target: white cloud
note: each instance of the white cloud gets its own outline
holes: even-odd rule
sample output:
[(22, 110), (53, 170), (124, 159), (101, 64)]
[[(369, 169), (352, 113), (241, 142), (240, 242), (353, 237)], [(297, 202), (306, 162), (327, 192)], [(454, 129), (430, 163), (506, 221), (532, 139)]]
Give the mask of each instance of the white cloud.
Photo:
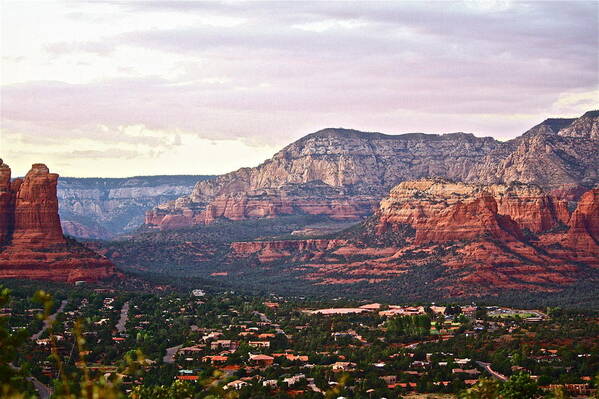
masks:
[(55, 162), (67, 173), (97, 174), (99, 162), (105, 175), (157, 173), (217, 173), (255, 164), (292, 140), (329, 125), (394, 133), (415, 131), (434, 132), (464, 131), (504, 138), (516, 136), (548, 116), (574, 116), (597, 106), (599, 28), (596, 2), (362, 2), (238, 2), (40, 1), (32, 8), (30, 2), (6, 1), (2, 3), (1, 135), (2, 155), (24, 169), (33, 161)]

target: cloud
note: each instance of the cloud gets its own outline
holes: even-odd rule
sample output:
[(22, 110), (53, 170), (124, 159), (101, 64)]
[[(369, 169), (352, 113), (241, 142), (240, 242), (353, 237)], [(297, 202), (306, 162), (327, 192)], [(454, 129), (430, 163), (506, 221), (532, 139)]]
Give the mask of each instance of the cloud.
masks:
[[(599, 29), (597, 2), (526, 2), (504, 1), (472, 2), (277, 2), (99, 1), (44, 5), (43, 14), (12, 7), (3, 21), (3, 59), (1, 109), (3, 143), (37, 145), (65, 143), (84, 147), (62, 154), (81, 164), (95, 151), (109, 155), (111, 148), (121, 148), (143, 157), (160, 148), (161, 160), (170, 152), (184, 156), (183, 146), (211, 143), (239, 145), (239, 153), (261, 147), (261, 156), (305, 134), (331, 125), (395, 133), (415, 131), (434, 132), (466, 131), (505, 138), (514, 137), (548, 116), (578, 116), (597, 102)], [(228, 170), (243, 166), (242, 157), (225, 154), (199, 169)]]

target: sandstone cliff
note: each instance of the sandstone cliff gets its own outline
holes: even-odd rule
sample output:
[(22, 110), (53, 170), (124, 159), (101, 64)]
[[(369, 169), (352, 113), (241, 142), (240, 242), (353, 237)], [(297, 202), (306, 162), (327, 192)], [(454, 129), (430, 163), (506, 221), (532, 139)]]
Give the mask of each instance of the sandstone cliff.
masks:
[(62, 232), (58, 210), (58, 200), (56, 194), (57, 174), (51, 173), (44, 164), (34, 164), (24, 179), (17, 179), (10, 183), (10, 168), (0, 160), (0, 278), (25, 278), (44, 279), (57, 281), (96, 280), (108, 277), (116, 274), (114, 266), (111, 262), (72, 240), (65, 239)]
[(492, 185), (488, 186), (453, 182), (441, 179), (427, 179), (404, 182), (395, 187), (386, 198), (382, 200), (377, 214), (379, 222), (378, 231), (384, 231), (388, 225), (411, 224), (417, 231), (418, 242), (424, 242), (426, 234), (419, 231), (431, 230), (438, 236), (443, 235), (443, 231), (447, 231), (449, 242), (453, 239), (475, 238), (486, 233), (505, 238), (500, 230), (507, 231), (516, 238), (523, 238), (520, 230), (525, 229), (538, 233), (555, 228), (561, 223), (567, 223), (570, 216), (565, 201), (544, 192), (538, 186), (515, 183), (508, 185)]
[(58, 213), (58, 200), (56, 194), (58, 175), (54, 173), (50, 173), (45, 164), (33, 164), (31, 169), (20, 184), (16, 193), (14, 227), (11, 241), (11, 245), (36, 246), (44, 247), (49, 245), (65, 243)]
[[(531, 183), (576, 199), (581, 192), (599, 182), (598, 130), (599, 112), (591, 111), (577, 119), (550, 119), (534, 127), (520, 137), (507, 142), (461, 133), (439, 135), (418, 133), (399, 135), (389, 135), (342, 129), (326, 129), (309, 135), (291, 144), (257, 167), (241, 169), (218, 177), (212, 180), (198, 182), (190, 194), (157, 207), (146, 214), (146, 225), (157, 228), (167, 228), (209, 223), (220, 218), (236, 220), (304, 213), (327, 215), (334, 218), (356, 218), (371, 214), (380, 200), (394, 186), (402, 181), (427, 177), (441, 177), (472, 183), (490, 184)], [(526, 226), (536, 231), (551, 222), (535, 219), (535, 226)]]
[(599, 261), (599, 189), (594, 189), (585, 193), (581, 198), (578, 205), (569, 222), (569, 229), (564, 243), (569, 247), (574, 248), (583, 252), (590, 253), (597, 256)]
[[(254, 259), (255, 264), (265, 266), (274, 262), (292, 264), (288, 273), (301, 273), (302, 277), (316, 284), (389, 284), (402, 276), (415, 276), (437, 270), (425, 283), (449, 295), (484, 295), (508, 289), (540, 291), (557, 291), (579, 281), (599, 281), (599, 188), (584, 193), (571, 216), (564, 201), (534, 185), (525, 185), (520, 183), (487, 185), (469, 184), (440, 179), (423, 179), (399, 183), (382, 202), (374, 216), (360, 226), (326, 239), (309, 240), (232, 243), (229, 263), (233, 264), (240, 259)], [(415, 289), (408, 281), (406, 289)], [(386, 235), (392, 239), (381, 240)]]

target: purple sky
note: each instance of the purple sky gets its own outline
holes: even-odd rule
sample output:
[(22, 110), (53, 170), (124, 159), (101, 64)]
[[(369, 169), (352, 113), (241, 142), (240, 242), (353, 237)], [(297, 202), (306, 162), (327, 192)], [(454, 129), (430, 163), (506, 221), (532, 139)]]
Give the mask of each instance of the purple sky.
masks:
[(327, 127), (343, 127), (388, 133), (464, 131), (505, 140), (516, 136), (548, 117), (571, 117), (599, 107), (599, 2), (517, 1), (290, 2), (84, 1), (2, 1), (2, 5), (2, 40), (0, 156), (21, 176), (33, 162), (44, 162), (63, 176), (124, 176), (148, 174), (215, 174), (258, 164), (285, 145), (306, 134)]

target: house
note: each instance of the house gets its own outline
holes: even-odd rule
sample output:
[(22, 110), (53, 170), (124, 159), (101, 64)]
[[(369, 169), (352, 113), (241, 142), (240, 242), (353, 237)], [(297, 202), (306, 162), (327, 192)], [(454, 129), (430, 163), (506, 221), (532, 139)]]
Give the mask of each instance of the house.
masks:
[(444, 314), (446, 310), (446, 307), (444, 306), (439, 306), (433, 305), (431, 306), (430, 307), (431, 311), (436, 314)]
[(252, 347), (259, 348), (270, 348), (270, 342), (268, 341), (249, 341), (249, 345)]
[(215, 355), (211, 355), (213, 356), (206, 356), (202, 357), (202, 362), (208, 362), (212, 364), (220, 364), (224, 363), (228, 360), (228, 356)]
[(388, 388), (391, 389), (399, 388), (410, 389), (415, 389), (417, 385), (415, 382), (398, 382), (400, 383), (390, 384), (389, 383)]
[(296, 384), (302, 380), (306, 378), (305, 375), (306, 374), (298, 374), (291, 377), (285, 378), (283, 380), (284, 384), (285, 383), (290, 387)]
[(266, 380), (262, 382), (263, 387), (276, 388), (278, 387), (278, 381), (276, 380)]
[(271, 333), (262, 333), (258, 335), (258, 339), (263, 340), (273, 338), (275, 338), (275, 334)]
[(413, 361), (411, 364), (412, 367), (417, 367), (422, 368), (427, 367), (431, 364), (429, 362), (425, 361), (415, 360), (417, 361)]
[(180, 348), (177, 352), (185, 356), (192, 356), (194, 357), (199, 355), (199, 354), (205, 350), (205, 345), (199, 344), (200, 345), (196, 345), (188, 347)]
[(192, 375), (180, 375), (176, 377), (178, 380), (187, 381), (191, 381), (196, 382), (199, 378), (198, 376)]
[(477, 310), (477, 307), (475, 306), (462, 306), (461, 309), (463, 314), (469, 317), (471, 317), (475, 315)]
[(355, 363), (349, 362), (337, 362), (332, 365), (332, 370), (333, 372), (346, 371), (351, 371), (356, 365)]
[(390, 305), (389, 309), (384, 311), (380, 311), (379, 314), (381, 316), (385, 316), (389, 317), (401, 315), (417, 315), (426, 313), (423, 306), (413, 307), (405, 307), (393, 305)]
[(382, 379), (387, 385), (391, 385), (396, 383), (397, 377), (394, 375), (389, 375), (387, 376), (381, 376), (380, 379)]
[(456, 368), (452, 369), (452, 371), (453, 374), (467, 374), (472, 376), (473, 375), (479, 375), (480, 373), (480, 371), (475, 369), (467, 369)]
[(382, 305), (379, 303), (372, 303), (370, 304), (366, 304), (359, 307), (359, 308), (369, 310), (378, 310), (380, 309)]
[(468, 358), (459, 359), (461, 358), (457, 358), (453, 361), (457, 364), (460, 365), (465, 365), (472, 361)]
[(272, 365), (274, 361), (274, 357), (266, 355), (258, 354), (254, 355), (250, 354), (249, 359), (249, 361), (255, 364), (260, 367), (265, 367), (270, 366)]
[(309, 359), (309, 357), (305, 355), (297, 355), (289, 353), (276, 353), (272, 356), (276, 358), (283, 357), (285, 357), (287, 360), (292, 361), (296, 361), (307, 362)]
[(236, 380), (229, 383), (224, 386), (224, 389), (233, 389), (238, 390), (250, 384), (248, 382), (241, 380)]
[(329, 308), (325, 309), (320, 309), (312, 311), (307, 311), (310, 313), (315, 314), (328, 315), (347, 314), (351, 314), (367, 312), (368, 310), (360, 308)]
[(220, 332), (211, 332), (208, 334), (203, 336), (202, 339), (203, 341), (207, 341), (211, 339), (217, 339), (221, 336), (224, 335)]
[(230, 340), (217, 340), (210, 343), (211, 350), (217, 350), (222, 349), (227, 350), (231, 350), (233, 351), (237, 349), (238, 345), (238, 343), (234, 341)]

